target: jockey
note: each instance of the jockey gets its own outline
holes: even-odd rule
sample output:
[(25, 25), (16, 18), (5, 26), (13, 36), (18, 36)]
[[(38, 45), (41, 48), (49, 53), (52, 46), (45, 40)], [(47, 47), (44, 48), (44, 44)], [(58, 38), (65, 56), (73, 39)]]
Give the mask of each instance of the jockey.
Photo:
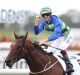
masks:
[[(40, 18), (41, 20), (40, 16), (36, 16), (35, 19), (34, 31), (36, 35), (40, 33), (41, 31), (45, 30), (53, 33), (48, 37), (45, 37), (47, 38), (42, 40), (38, 43), (42, 44), (46, 42), (53, 41), (53, 44), (52, 42), (51, 46), (56, 47), (62, 50), (59, 52), (61, 53), (65, 60), (66, 60), (68, 68), (67, 66), (67, 72), (70, 71), (74, 71), (73, 68), (72, 64), (71, 63), (67, 54), (66, 50), (70, 44), (72, 39), (72, 36), (70, 27), (67, 26), (60, 18), (55, 15), (52, 15), (52, 10), (50, 8), (46, 7), (45, 7), (41, 9), (40, 14), (43, 19), (41, 22)], [(53, 52), (53, 47), (51, 51)], [(48, 50), (47, 48), (46, 50)]]

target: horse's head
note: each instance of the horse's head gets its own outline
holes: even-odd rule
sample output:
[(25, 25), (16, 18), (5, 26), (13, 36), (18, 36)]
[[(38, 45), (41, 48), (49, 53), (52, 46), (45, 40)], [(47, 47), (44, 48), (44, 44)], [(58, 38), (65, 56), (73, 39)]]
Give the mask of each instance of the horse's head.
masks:
[(24, 46), (26, 38), (27, 38), (27, 34), (24, 36), (19, 36), (14, 33), (15, 38), (15, 42), (12, 43), (10, 47), (10, 51), (7, 57), (6, 58), (5, 62), (8, 67), (11, 67), (14, 63), (18, 61), (22, 58), (24, 58), (25, 53), (24, 53), (23, 49), (24, 51)]
[[(21, 59), (25, 59), (25, 60), (29, 66), (32, 71), (38, 71), (42, 69), (44, 67), (42, 66), (46, 66), (44, 65), (49, 62), (49, 58), (46, 52), (44, 51), (43, 50), (41, 46), (40, 46), (38, 42), (33, 42), (29, 39), (27, 35), (29, 34), (27, 32), (27, 34), (23, 36), (19, 36), (14, 33), (15, 39), (15, 41), (11, 44), (10, 49), (10, 51), (7, 57), (6, 58), (5, 62), (8, 67), (12, 67), (12, 65)], [(36, 64), (37, 66), (35, 70), (35, 68)], [(46, 57), (46, 61), (45, 59)]]

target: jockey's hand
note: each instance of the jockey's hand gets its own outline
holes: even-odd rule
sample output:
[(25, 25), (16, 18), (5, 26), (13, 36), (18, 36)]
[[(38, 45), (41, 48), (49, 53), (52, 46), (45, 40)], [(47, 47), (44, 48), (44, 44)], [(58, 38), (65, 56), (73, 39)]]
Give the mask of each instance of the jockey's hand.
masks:
[(36, 16), (35, 19), (35, 25), (38, 25), (40, 20), (40, 16)]
[(39, 43), (39, 45), (43, 44), (49, 40), (47, 39), (43, 39), (45, 40), (41, 40)]

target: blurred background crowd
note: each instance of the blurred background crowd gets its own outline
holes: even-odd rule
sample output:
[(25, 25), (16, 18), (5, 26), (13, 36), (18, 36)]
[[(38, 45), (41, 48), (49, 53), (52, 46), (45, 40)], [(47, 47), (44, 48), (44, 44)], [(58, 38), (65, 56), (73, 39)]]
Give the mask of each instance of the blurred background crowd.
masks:
[[(21, 24), (15, 21), (10, 23), (2, 22), (0, 22), (0, 42), (13, 42), (14, 40), (14, 32), (15, 32), (20, 35), (22, 35), (26, 33), (27, 32), (29, 32), (29, 36), (33, 38), (34, 40), (35, 38), (35, 36), (33, 32), (33, 28), (35, 16), (39, 14), (36, 13), (31, 11), (24, 11), (24, 15), (20, 14), (22, 16), (22, 20), (21, 18), (20, 21), (21, 23), (24, 16), (25, 20), (24, 18), (24, 23)], [(76, 49), (74, 48), (80, 49), (80, 11), (76, 10), (68, 10), (66, 13), (62, 14), (59, 16), (67, 25), (71, 27), (74, 35), (74, 41), (70, 46), (71, 49)], [(8, 10), (11, 12), (9, 13), (13, 13), (8, 15), (10, 15), (8, 18), (9, 20), (13, 20), (15, 18), (13, 12), (13, 10)], [(42, 35), (41, 37), (36, 37), (40, 39), (43, 38), (49, 34), (47, 33), (48, 34), (44, 33), (43, 33), (45, 36)], [(1, 14), (0, 17), (1, 19)], [(4, 21), (4, 16), (3, 19)], [(55, 15), (54, 13), (53, 15)], [(18, 16), (17, 18), (19, 18)]]

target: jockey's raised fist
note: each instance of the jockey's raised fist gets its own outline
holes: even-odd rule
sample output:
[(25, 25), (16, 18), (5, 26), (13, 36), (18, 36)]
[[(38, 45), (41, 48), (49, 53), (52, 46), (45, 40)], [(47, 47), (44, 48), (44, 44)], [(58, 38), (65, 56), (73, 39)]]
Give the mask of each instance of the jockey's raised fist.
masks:
[(36, 16), (35, 19), (35, 25), (38, 25), (40, 20), (40, 16)]

